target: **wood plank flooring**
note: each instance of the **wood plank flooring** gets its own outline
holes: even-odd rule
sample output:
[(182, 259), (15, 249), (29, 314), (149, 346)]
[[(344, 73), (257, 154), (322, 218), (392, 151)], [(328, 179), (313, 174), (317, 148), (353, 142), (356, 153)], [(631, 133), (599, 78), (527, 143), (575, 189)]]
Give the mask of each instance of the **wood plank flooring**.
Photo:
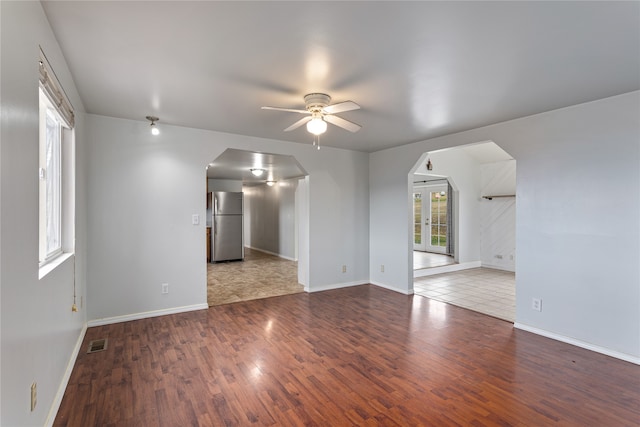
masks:
[[(54, 425), (59, 426), (433, 426), (547, 426), (637, 426), (640, 419), (640, 367), (599, 354), (514, 329), (510, 323), (416, 295), (410, 297), (370, 285), (309, 294), (304, 293), (218, 306), (199, 311), (90, 328), (78, 357)], [(84, 353), (90, 339), (109, 338), (108, 350), (92, 354)]]

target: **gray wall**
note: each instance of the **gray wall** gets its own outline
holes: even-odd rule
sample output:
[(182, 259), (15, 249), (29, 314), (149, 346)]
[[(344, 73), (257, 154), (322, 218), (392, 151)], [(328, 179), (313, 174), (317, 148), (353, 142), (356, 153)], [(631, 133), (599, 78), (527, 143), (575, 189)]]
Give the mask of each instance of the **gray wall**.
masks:
[[(44, 425), (61, 386), (86, 321), (85, 308), (79, 304), (86, 295), (87, 213), (86, 207), (87, 191), (87, 142), (83, 107), (66, 64), (39, 2), (2, 2), (0, 6), (1, 50), (1, 86), (2, 98), (0, 150), (0, 236), (0, 340), (0, 394), (0, 426), (25, 426)], [(68, 259), (47, 275), (39, 279), (38, 256), (38, 159), (39, 131), (38, 76), (39, 44), (55, 71), (76, 111), (76, 187), (75, 218), (76, 256)], [(37, 382), (37, 407), (30, 413), (30, 385)], [(76, 286), (79, 311), (72, 313), (74, 279)]]
[(245, 203), (245, 245), (250, 247), (274, 254), (292, 260), (297, 260), (296, 245), (296, 202), (295, 197), (298, 180), (280, 181), (273, 186), (262, 185), (245, 187), (244, 191)]
[[(374, 153), (370, 156), (370, 281), (409, 292), (412, 288), (410, 257), (411, 249), (411, 170), (417, 158), (427, 151), (492, 140), (517, 160), (516, 265), (516, 326), (592, 348), (640, 363), (640, 272), (637, 265), (640, 254), (640, 201), (638, 160), (640, 156), (640, 92), (627, 94)], [(612, 221), (604, 224), (602, 195), (606, 195), (608, 211), (613, 210)], [(534, 297), (543, 299), (543, 312), (532, 311), (530, 302)], [(379, 268), (380, 263), (387, 266), (383, 274)]]
[[(89, 287), (88, 316), (90, 320), (134, 318), (161, 311), (196, 309), (206, 305), (205, 225), (192, 226), (190, 218), (194, 214), (205, 215), (205, 167), (228, 147), (281, 154), (294, 155), (308, 173), (308, 197), (309, 215), (307, 248), (300, 248), (300, 256), (308, 257), (308, 283), (303, 283), (310, 291), (368, 282), (368, 181), (361, 178), (368, 175), (368, 154), (324, 147), (320, 152), (309, 145), (270, 140), (164, 125), (160, 136), (149, 135), (148, 123), (90, 115), (87, 118), (90, 147), (89, 167), (92, 171), (89, 183)], [(169, 294), (161, 294), (161, 283), (169, 283)], [(348, 273), (342, 273), (342, 265), (348, 265)]]

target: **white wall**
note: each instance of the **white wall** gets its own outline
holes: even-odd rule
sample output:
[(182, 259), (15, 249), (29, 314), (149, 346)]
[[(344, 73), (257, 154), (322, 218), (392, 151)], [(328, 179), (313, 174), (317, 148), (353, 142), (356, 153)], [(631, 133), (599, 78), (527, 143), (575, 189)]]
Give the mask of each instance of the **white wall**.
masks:
[[(86, 144), (83, 107), (66, 64), (39, 2), (4, 2), (0, 3), (1, 53), (1, 98), (0, 197), (1, 234), (0, 249), (1, 317), (0, 373), (1, 381), (0, 426), (25, 426), (44, 425), (50, 410), (56, 403), (57, 394), (85, 324), (85, 308), (80, 306), (80, 299), (86, 295), (86, 186), (87, 170), (85, 166)], [(38, 137), (38, 74), (39, 44), (47, 56), (76, 111), (76, 237), (75, 280), (77, 289), (79, 312), (72, 313), (74, 273), (74, 257), (70, 258), (42, 279), (38, 279)], [(30, 384), (37, 381), (37, 407), (30, 413)]]
[(208, 192), (222, 191), (225, 192), (243, 192), (243, 184), (241, 180), (215, 179), (208, 179)]
[[(462, 150), (443, 150), (435, 152), (429, 152), (428, 157), (432, 163), (433, 168), (429, 173), (435, 175), (449, 177), (457, 193), (454, 202), (454, 209), (457, 213), (454, 236), (456, 259), (459, 263), (476, 262), (480, 261), (480, 179), (480, 166), (477, 161)], [(420, 166), (424, 167), (423, 161)]]
[[(482, 266), (510, 271), (515, 271), (516, 239), (515, 233), (516, 227), (516, 202), (515, 197), (497, 198), (491, 200), (481, 199), (480, 208), (481, 227), (480, 234)], [(515, 195), (516, 189), (516, 160), (511, 160), (481, 164), (481, 192), (482, 196), (501, 195)]]
[[(516, 245), (519, 253), (516, 260), (517, 280), (516, 321), (518, 326), (579, 343), (619, 357), (640, 361), (640, 271), (638, 267), (640, 256), (640, 121), (640, 91), (627, 94), (374, 153), (370, 154), (370, 277), (373, 282), (407, 291), (412, 288), (409, 256), (411, 241), (410, 195), (411, 181), (407, 175), (421, 154), (428, 151), (491, 140), (511, 154), (517, 161), (517, 212)], [(615, 219), (603, 228), (601, 194), (606, 194), (615, 207)], [(538, 313), (530, 308), (532, 297), (543, 298), (543, 311)], [(385, 273), (380, 272), (379, 264), (386, 264)]]
[(277, 182), (274, 186), (261, 185), (245, 187), (244, 191), (245, 199), (245, 245), (257, 249), (262, 250), (292, 260), (296, 260), (295, 245), (296, 234), (295, 201), (295, 196), (298, 180), (286, 180)]
[[(205, 166), (229, 147), (280, 154), (294, 155), (308, 173), (308, 199), (310, 207), (308, 248), (299, 248), (309, 253), (309, 290), (314, 291), (328, 287), (368, 282), (368, 158), (367, 154), (324, 147), (319, 151), (308, 144), (300, 144), (163, 125), (159, 137), (150, 136), (147, 123), (88, 115), (88, 133), (91, 144), (89, 167), (92, 172), (89, 182), (89, 286), (88, 317), (93, 320), (180, 308), (197, 308), (206, 303), (205, 229), (205, 224), (191, 226), (191, 214), (205, 215)], [(161, 294), (161, 283), (169, 283), (169, 295)], [(348, 273), (342, 273), (342, 264), (348, 265)]]

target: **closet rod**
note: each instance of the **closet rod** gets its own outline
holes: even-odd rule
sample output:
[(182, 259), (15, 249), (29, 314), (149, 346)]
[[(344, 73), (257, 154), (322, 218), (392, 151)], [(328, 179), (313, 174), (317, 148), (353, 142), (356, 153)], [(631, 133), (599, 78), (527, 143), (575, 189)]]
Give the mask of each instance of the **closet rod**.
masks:
[(490, 196), (483, 196), (481, 197), (485, 199), (492, 200), (494, 198), (500, 198), (511, 197), (515, 197), (515, 195), (494, 195)]
[(448, 179), (446, 178), (441, 178), (443, 179), (432, 180), (414, 181), (413, 184), (426, 183), (433, 183), (442, 182), (440, 181), (448, 182)]

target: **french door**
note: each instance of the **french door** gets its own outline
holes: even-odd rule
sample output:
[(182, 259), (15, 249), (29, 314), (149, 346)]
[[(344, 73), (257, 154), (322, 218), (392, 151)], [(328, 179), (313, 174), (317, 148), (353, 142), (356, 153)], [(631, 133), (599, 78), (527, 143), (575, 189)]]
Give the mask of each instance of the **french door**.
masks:
[(446, 253), (447, 243), (447, 199), (448, 197), (446, 185), (439, 185), (419, 188), (414, 188), (413, 197), (414, 237), (414, 250), (441, 253)]

